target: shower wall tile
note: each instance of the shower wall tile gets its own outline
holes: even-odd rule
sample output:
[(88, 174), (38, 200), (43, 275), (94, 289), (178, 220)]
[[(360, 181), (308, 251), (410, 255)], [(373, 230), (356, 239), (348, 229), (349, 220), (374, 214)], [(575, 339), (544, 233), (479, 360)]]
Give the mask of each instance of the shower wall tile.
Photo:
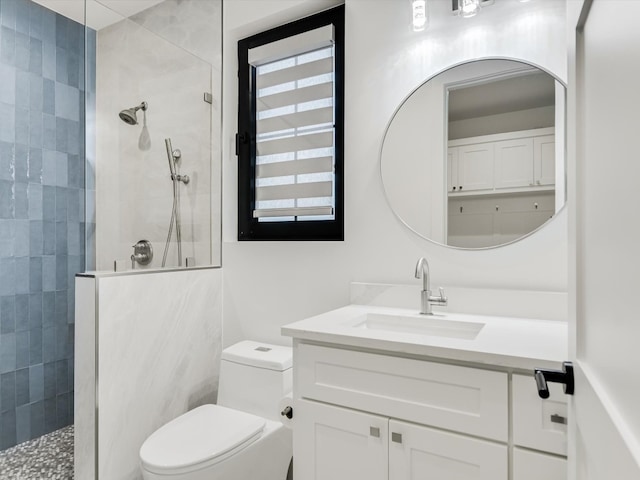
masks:
[[(74, 302), (74, 284), (70, 279), (84, 267), (84, 204), (83, 126), (84, 118), (84, 27), (29, 0), (0, 0), (0, 156), (0, 449), (15, 445), (72, 422), (71, 406), (73, 371), (68, 364), (74, 356), (73, 325), (75, 321), (69, 302)], [(95, 47), (87, 63), (95, 67)]]

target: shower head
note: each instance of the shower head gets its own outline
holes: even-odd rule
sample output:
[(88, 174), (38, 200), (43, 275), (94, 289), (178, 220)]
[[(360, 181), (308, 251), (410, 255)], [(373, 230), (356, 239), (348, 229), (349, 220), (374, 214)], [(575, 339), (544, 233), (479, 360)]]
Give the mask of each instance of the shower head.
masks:
[(147, 102), (143, 101), (141, 104), (135, 107), (123, 110), (119, 114), (120, 119), (129, 125), (134, 125), (138, 124), (137, 115), (138, 110), (146, 111), (147, 107)]

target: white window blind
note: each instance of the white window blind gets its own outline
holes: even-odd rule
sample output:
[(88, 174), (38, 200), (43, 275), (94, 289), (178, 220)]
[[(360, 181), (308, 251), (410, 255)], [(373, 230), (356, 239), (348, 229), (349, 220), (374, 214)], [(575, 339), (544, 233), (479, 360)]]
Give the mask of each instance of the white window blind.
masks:
[(256, 69), (256, 205), (252, 215), (260, 221), (288, 221), (331, 220), (335, 219), (334, 144), (334, 63), (333, 26), (329, 25), (249, 50), (249, 61)]

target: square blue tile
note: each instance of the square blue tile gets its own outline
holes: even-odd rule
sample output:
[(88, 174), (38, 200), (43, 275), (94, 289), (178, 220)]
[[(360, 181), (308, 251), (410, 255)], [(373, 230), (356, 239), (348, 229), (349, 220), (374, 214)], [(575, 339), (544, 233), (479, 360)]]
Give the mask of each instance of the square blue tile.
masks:
[(55, 111), (56, 117), (64, 118), (68, 120), (79, 121), (80, 110), (79, 97), (79, 91), (77, 87), (70, 86), (64, 83), (56, 82), (55, 87)]
[(13, 181), (14, 157), (14, 144), (7, 142), (0, 142), (0, 180), (6, 180)]
[(30, 405), (24, 405), (16, 408), (16, 414), (17, 442), (18, 444), (22, 443), (31, 439), (30, 413), (31, 409)]
[(68, 153), (68, 147), (67, 143), (68, 141), (67, 120), (60, 117), (56, 117), (56, 151), (61, 152)]
[(15, 66), (19, 69), (25, 71), (29, 71), (30, 45), (30, 37), (26, 34), (15, 31)]
[(56, 361), (56, 385), (58, 395), (69, 392), (68, 372), (67, 359)]
[[(56, 395), (56, 369), (55, 362), (49, 362), (44, 364), (44, 394), (45, 398), (54, 398)], [(47, 338), (47, 335), (44, 336)]]
[(5, 373), (15, 371), (16, 367), (16, 333), (8, 333), (6, 334), (0, 334), (0, 373)]
[(30, 363), (30, 354), (29, 331), (22, 331), (20, 332), (16, 332), (16, 368), (19, 369), (29, 367)]
[(30, 183), (28, 188), (29, 216), (30, 220), (36, 220), (41, 221), (43, 218), (43, 194), (42, 185), (34, 183)]
[[(55, 221), (56, 217), (56, 189), (54, 186), (44, 185), (43, 188), (43, 220), (48, 221)], [(47, 162), (45, 158), (45, 166)]]
[(66, 84), (68, 82), (68, 78), (67, 67), (68, 69), (67, 50), (62, 48), (57, 43), (55, 50), (56, 70), (55, 81)]
[(16, 370), (16, 406), (21, 406), (30, 403), (30, 368), (23, 368)]
[(67, 257), (62, 255), (56, 255), (56, 290), (67, 290)]
[(43, 113), (55, 115), (55, 82), (52, 80), (44, 78), (43, 81)]
[(15, 256), (14, 250), (15, 234), (15, 220), (9, 219), (0, 219), (0, 258), (6, 258)]
[[(61, 326), (60, 325), (56, 326), (56, 359), (61, 360), (65, 359), (69, 357), (70, 347), (68, 335), (68, 327), (66, 323), (66, 311), (65, 313), (65, 324)], [(58, 393), (64, 393), (59, 391)], [(66, 378), (68, 379), (68, 374)]]
[(43, 13), (45, 8), (39, 5), (34, 2), (30, 2), (29, 17), (29, 33), (31, 37), (43, 40), (44, 31), (43, 28)]
[(43, 122), (43, 115), (41, 111), (32, 110), (29, 114), (29, 145), (32, 147), (42, 148), (43, 146), (44, 127)]
[[(34, 293), (29, 293), (29, 327), (31, 332), (35, 329), (39, 329), (41, 334), (43, 312), (42, 309), (42, 292), (38, 292)], [(40, 362), (36, 361), (34, 362), (32, 359), (31, 364), (38, 363)]]
[(6, 449), (15, 446), (17, 442), (16, 425), (16, 409), (7, 411), (0, 413), (0, 431), (3, 433), (0, 437), (0, 449)]
[(38, 364), (36, 365), (32, 365), (29, 369), (29, 382), (30, 402), (36, 402), (44, 399), (44, 364)]
[(57, 429), (57, 415), (56, 406), (57, 402), (55, 396), (51, 398), (46, 398), (44, 401), (44, 434), (52, 432)]
[[(57, 139), (56, 120), (54, 116), (44, 112), (43, 117), (43, 124), (42, 143), (42, 147), (50, 151), (55, 151), (57, 147)], [(52, 182), (47, 184), (53, 184)]]
[(67, 222), (56, 222), (56, 255), (68, 255), (67, 228)]
[(44, 434), (44, 402), (40, 401), (30, 405), (31, 409), (30, 415), (31, 433), (31, 438), (36, 438)]
[(14, 300), (15, 298), (16, 332), (28, 331), (29, 327), (29, 295), (25, 294), (21, 294), (19, 295), (15, 295)]
[(42, 184), (43, 166), (43, 157), (42, 148), (33, 147), (29, 149), (29, 158), (28, 179), (29, 183)]
[(0, 315), (2, 326), (0, 333), (10, 333), (15, 332), (16, 327), (15, 316), (15, 298), (12, 294), (11, 296), (6, 296), (0, 297)]
[(79, 121), (74, 121), (68, 120), (67, 127), (67, 152), (70, 154), (76, 155), (80, 154), (80, 150), (81, 140), (83, 137), (83, 131), (82, 126)]
[(10, 66), (15, 66), (15, 31), (4, 26), (0, 28), (0, 62)]
[(11, 28), (9, 29), (15, 30), (16, 24), (16, 8), (17, 10), (16, 0), (3, 0), (2, 3), (0, 15), (0, 23), (4, 26)]
[(46, 255), (42, 257), (43, 259), (43, 292), (54, 292), (56, 288), (56, 261), (54, 255)]
[[(42, 341), (43, 361), (46, 365), (57, 360), (56, 351), (57, 353), (56, 329), (57, 330), (55, 326), (47, 326), (43, 328)], [(53, 395), (56, 395), (55, 370), (54, 363), (51, 363), (53, 370)], [(51, 394), (45, 392), (45, 396), (49, 397)], [(47, 378), (45, 369), (45, 382)]]
[(15, 295), (15, 277), (16, 273), (15, 266), (15, 258), (0, 258), (0, 296)]
[(56, 319), (55, 321), (57, 326), (65, 326), (67, 323), (67, 315), (68, 307), (67, 290), (57, 290), (56, 293)]
[[(56, 251), (56, 223), (52, 221), (43, 221), (43, 254), (46, 256), (55, 255)], [(55, 290), (55, 284), (53, 289), (51, 290)]]
[(30, 40), (29, 61), (29, 71), (38, 75), (42, 75), (43, 71), (43, 44), (41, 40), (33, 37), (32, 36)]
[(30, 252), (30, 256), (39, 256), (43, 255), (43, 248), (44, 244), (43, 239), (43, 221), (39, 220), (30, 220), (29, 224), (30, 246), (29, 250)]
[(16, 405), (15, 382), (15, 372), (11, 370), (11, 372), (0, 374), (0, 411), (9, 411), (15, 409)]
[(0, 128), (0, 141), (14, 143), (16, 134), (15, 133), (15, 106), (3, 103), (0, 103), (0, 118), (3, 118), (2, 128)]
[(56, 15), (56, 37), (55, 41), (58, 46), (67, 50), (68, 46), (68, 39), (67, 33), (68, 29), (69, 19), (65, 17), (60, 15)]
[(25, 183), (15, 183), (14, 186), (15, 202), (15, 206), (14, 215), (16, 219), (28, 219), (28, 185)]
[(29, 149), (27, 145), (19, 144), (14, 145), (14, 167), (15, 181), (19, 183), (28, 183), (28, 175)]
[[(43, 326), (54, 325), (55, 323), (55, 297), (56, 293), (53, 291), (44, 291), (43, 294)], [(43, 264), (45, 258), (48, 258), (43, 256)], [(43, 334), (44, 337), (44, 331)]]
[(10, 105), (15, 105), (16, 87), (16, 71), (14, 67), (0, 62), (0, 85), (3, 85), (0, 89), (0, 102)]
[(67, 58), (67, 81), (70, 86), (78, 88), (80, 87), (81, 71), (82, 60), (79, 55), (69, 51)]
[(34, 328), (29, 330), (30, 350), (30, 365), (38, 364), (43, 362), (43, 328)]
[(42, 21), (43, 31), (42, 40), (46, 43), (55, 44), (56, 40), (56, 14), (52, 11), (48, 9), (44, 8), (42, 12)]
[[(55, 192), (55, 199), (56, 215), (55, 217), (57, 221), (66, 221), (67, 217), (67, 189), (63, 187), (56, 187)], [(65, 164), (66, 167), (66, 161)]]
[[(60, 152), (56, 152), (56, 186), (61, 187), (66, 187), (68, 183), (68, 154)], [(65, 203), (66, 201), (66, 194), (65, 196)], [(55, 192), (58, 193), (58, 190)], [(59, 220), (62, 218), (58, 218)]]
[(28, 109), (30, 104), (30, 81), (31, 73), (20, 70), (15, 70), (16, 79), (15, 80), (15, 106), (25, 109)]
[(50, 42), (45, 41), (43, 45), (43, 77), (50, 80), (56, 80), (57, 72), (57, 67), (56, 54), (57, 50), (55, 44)]
[(11, 219), (14, 217), (15, 201), (13, 192), (14, 188), (13, 182), (6, 180), (0, 180), (0, 219)]
[(62, 428), (70, 424), (71, 420), (70, 401), (71, 395), (68, 393), (56, 396), (57, 427), (58, 428)]
[(14, 230), (15, 234), (14, 253), (15, 257), (24, 257), (29, 256), (30, 248), (30, 229), (29, 220), (25, 219), (19, 219), (14, 221)]
[(15, 294), (27, 294), (30, 292), (29, 287), (29, 257), (15, 257), (15, 275), (14, 279), (15, 283)]
[(43, 264), (42, 257), (38, 256), (39, 257), (30, 257), (29, 261), (30, 263), (29, 280), (30, 292), (41, 292), (43, 289), (43, 283), (42, 272)]
[(16, 5), (16, 13), (15, 17), (16, 27), (16, 31), (24, 34), (29, 35), (29, 28), (30, 26), (29, 21), (30, 17), (29, 12), (29, 2), (25, 0), (17, 0)]
[(30, 120), (28, 106), (28, 102), (24, 107), (16, 105), (15, 110), (15, 122), (14, 120), (15, 134), (14, 141), (18, 144), (25, 145), (25, 146), (29, 144), (29, 122)]

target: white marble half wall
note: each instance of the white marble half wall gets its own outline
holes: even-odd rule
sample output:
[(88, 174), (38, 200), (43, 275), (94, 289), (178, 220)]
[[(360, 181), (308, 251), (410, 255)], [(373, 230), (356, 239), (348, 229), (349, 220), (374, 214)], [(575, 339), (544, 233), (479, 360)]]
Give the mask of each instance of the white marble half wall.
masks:
[[(76, 428), (79, 434), (76, 438), (76, 478), (96, 480), (92, 450), (97, 454), (98, 480), (141, 480), (138, 452), (145, 439), (160, 426), (183, 413), (196, 407), (216, 400), (221, 348), (222, 270), (214, 268), (198, 269), (139, 273), (126, 275), (104, 274), (93, 277), (77, 277), (76, 283), (83, 296), (77, 295), (76, 310), (79, 314), (77, 331), (76, 344), (91, 347), (78, 349), (84, 354), (76, 356)], [(95, 306), (91, 315), (91, 292), (94, 292)], [(92, 321), (96, 324), (97, 343), (91, 328)], [(97, 355), (97, 364), (91, 354)]]
[[(434, 310), (439, 311), (484, 315), (490, 315), (547, 320), (555, 320), (566, 321), (568, 317), (568, 294), (564, 292), (478, 288), (453, 287), (443, 286), (445, 295), (448, 299), (448, 307), (440, 307), (434, 306)], [(350, 303), (354, 304), (404, 308), (420, 309), (420, 293), (422, 289), (422, 280), (416, 280), (416, 284), (412, 285), (383, 284), (356, 282), (352, 282), (350, 286)], [(438, 295), (439, 285), (431, 285), (432, 295)]]

